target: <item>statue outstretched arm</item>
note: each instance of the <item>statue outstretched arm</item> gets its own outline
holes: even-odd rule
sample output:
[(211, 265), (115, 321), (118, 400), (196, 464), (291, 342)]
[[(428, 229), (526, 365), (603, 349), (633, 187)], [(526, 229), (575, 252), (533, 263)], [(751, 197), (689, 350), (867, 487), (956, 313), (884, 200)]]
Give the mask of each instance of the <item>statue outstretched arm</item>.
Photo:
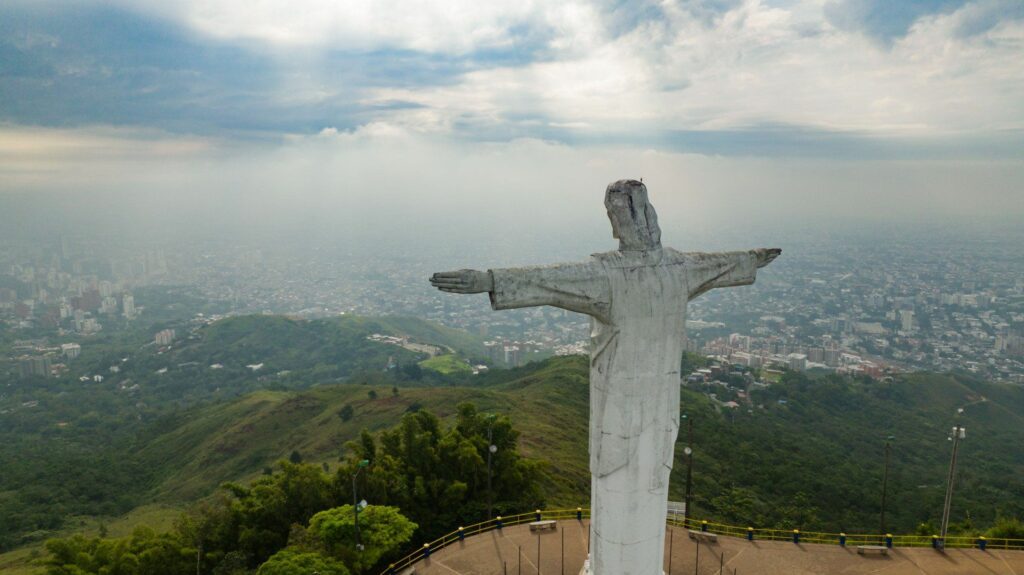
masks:
[(590, 262), (516, 268), (494, 269), (486, 271), (466, 270), (435, 273), (430, 280), (433, 285), (443, 291), (451, 293), (489, 293), (492, 307), (496, 310), (548, 305), (601, 318), (606, 317), (610, 304), (610, 289), (606, 275), (598, 264)]
[(690, 300), (712, 289), (726, 287), (754, 284), (757, 269), (764, 267), (776, 259), (782, 253), (780, 248), (763, 248), (746, 251), (711, 253), (700, 253), (686, 254), (692, 258), (692, 266), (688, 270), (690, 275)]

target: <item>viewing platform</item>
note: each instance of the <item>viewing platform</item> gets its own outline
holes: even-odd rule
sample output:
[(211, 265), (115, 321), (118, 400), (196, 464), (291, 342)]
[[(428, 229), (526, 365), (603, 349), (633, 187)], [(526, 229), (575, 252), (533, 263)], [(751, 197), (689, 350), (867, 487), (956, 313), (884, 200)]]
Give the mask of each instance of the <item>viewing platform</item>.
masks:
[[(839, 545), (839, 533), (833, 542), (824, 541), (834, 534), (805, 533), (777, 530), (755, 530), (751, 537), (747, 529), (688, 521), (686, 526), (670, 524), (666, 535), (664, 571), (668, 575), (790, 575), (836, 573), (862, 575), (883, 572), (887, 575), (1019, 575), (1024, 574), (1024, 540), (987, 540), (982, 551), (973, 539), (950, 537), (944, 550), (933, 548), (928, 537), (894, 537), (894, 546), (890, 548), (876, 536), (842, 535), (845, 544)], [(496, 527), (497, 521), (467, 528), (434, 542), (426, 555), (421, 549), (395, 565), (392, 572), (399, 575), (578, 575), (587, 555), (589, 519), (573, 511), (541, 513), (541, 521), (555, 521), (555, 528), (539, 530), (530, 525), (538, 521), (535, 513), (501, 519), (501, 529)], [(885, 553), (862, 553), (868, 546), (885, 548)], [(691, 537), (692, 533), (702, 532), (716, 537)]]

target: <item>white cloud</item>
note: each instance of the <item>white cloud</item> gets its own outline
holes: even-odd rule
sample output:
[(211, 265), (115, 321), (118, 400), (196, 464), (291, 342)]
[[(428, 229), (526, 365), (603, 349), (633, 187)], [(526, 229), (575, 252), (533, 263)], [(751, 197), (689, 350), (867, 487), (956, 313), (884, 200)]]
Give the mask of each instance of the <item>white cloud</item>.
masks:
[(352, 50), (403, 49), (431, 52), (462, 53), (477, 49), (507, 47), (516, 41), (513, 30), (520, 26), (545, 24), (548, 13), (555, 16), (567, 9), (552, 9), (534, 0), (491, 0), (483, 2), (475, 0), (288, 0), (183, 0), (179, 2), (140, 2), (132, 0), (111, 0), (130, 9), (150, 11), (184, 22), (196, 31), (219, 39), (252, 41), (287, 47), (326, 47)]
[[(588, 22), (584, 51), (567, 49), (559, 57), (522, 66), (491, 67), (466, 73), (458, 83), (433, 87), (385, 88), (376, 90), (368, 101), (404, 100), (419, 103), (432, 111), (431, 124), (441, 128), (457, 122), (490, 127), (524, 118), (541, 117), (560, 124), (588, 124), (612, 131), (634, 131), (651, 127), (688, 130), (716, 130), (775, 124), (886, 136), (952, 136), (1021, 127), (1024, 113), (1024, 60), (1019, 57), (1024, 46), (1024, 20), (1008, 20), (979, 35), (967, 36), (959, 32), (977, 8), (971, 4), (954, 13), (923, 18), (889, 49), (857, 33), (837, 29), (824, 22), (816, 1), (787, 10), (747, 0), (709, 25), (689, 13), (666, 4), (667, 21), (650, 22), (623, 36), (612, 37)], [(397, 121), (415, 121), (403, 111)]]

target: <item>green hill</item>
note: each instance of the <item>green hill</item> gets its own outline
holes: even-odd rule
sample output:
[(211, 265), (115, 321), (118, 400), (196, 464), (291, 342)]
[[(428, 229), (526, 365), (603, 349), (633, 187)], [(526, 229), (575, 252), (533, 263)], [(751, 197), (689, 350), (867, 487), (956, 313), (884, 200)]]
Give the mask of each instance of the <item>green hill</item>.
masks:
[[(342, 317), (309, 321), (273, 316), (239, 316), (201, 325), (185, 320), (161, 325), (176, 329), (178, 337), (171, 346), (158, 347), (152, 343), (152, 333), (134, 333), (90, 342), (64, 377), (24, 379), (13, 373), (0, 371), (0, 517), (0, 550), (47, 537), (63, 527), (71, 516), (118, 515), (148, 502), (154, 489), (160, 494), (164, 488), (163, 462), (189, 446), (171, 445), (167, 452), (148, 459), (133, 455), (163, 434), (177, 430), (189, 418), (205, 419), (195, 407), (206, 405), (222, 423), (241, 420), (273, 405), (275, 394), (259, 390), (302, 390), (318, 385), (346, 382), (375, 384), (388, 396), (393, 385), (412, 386), (438, 385), (440, 374), (418, 372), (415, 378), (405, 376), (401, 368), (416, 365), (428, 357), (427, 353), (368, 339), (374, 333), (408, 337), (410, 341), (441, 347), (466, 355), (478, 353), (483, 347), (474, 336), (415, 319)], [(168, 492), (189, 494), (184, 500), (209, 492), (190, 489), (188, 484), (213, 485), (280, 456), (272, 443), (260, 438), (239, 449), (239, 462), (229, 457), (231, 446), (217, 445), (224, 466), (202, 473)], [(217, 432), (200, 426), (183, 428), (178, 433), (193, 432), (188, 441), (200, 446)], [(298, 405), (283, 399), (285, 411)], [(241, 395), (254, 392), (258, 394), (232, 403)], [(204, 484), (204, 473), (214, 478)]]
[[(119, 362), (123, 369), (101, 384), (79, 384), (76, 372), (65, 379), (7, 385), (0, 425), (0, 521), (0, 545), (15, 546), (57, 534), (73, 514), (112, 518), (136, 507), (181, 508), (213, 494), (224, 481), (246, 481), (296, 452), (304, 461), (334, 466), (361, 429), (379, 431), (395, 425), (406, 412), (422, 408), (449, 418), (459, 402), (472, 401), (481, 411), (508, 414), (519, 432), (523, 455), (548, 462), (543, 484), (548, 506), (576, 506), (588, 500), (587, 439), (588, 390), (586, 358), (557, 358), (511, 370), (494, 370), (476, 376), (432, 373), (413, 379), (398, 370), (382, 371), (390, 358), (415, 365), (426, 355), (366, 339), (372, 333), (408, 336), (411, 341), (446, 347), (471, 358), (477, 339), (416, 320), (349, 318), (309, 321), (263, 316), (226, 319), (195, 331), (167, 350), (132, 346), (78, 367), (84, 371)], [(720, 387), (682, 390), (682, 408), (694, 423), (694, 514), (731, 523), (849, 532), (877, 531), (884, 437), (894, 435), (888, 511), (888, 529), (903, 533), (939, 519), (949, 458), (947, 435), (954, 422), (967, 425), (968, 437), (962, 446), (953, 515), (957, 530), (988, 526), (998, 516), (1024, 515), (1024, 388), (992, 384), (959, 375), (910, 374), (889, 383), (787, 373), (771, 387), (750, 390), (750, 403), (731, 410), (708, 393), (736, 395)], [(684, 432), (678, 445), (670, 497), (683, 500), (685, 473)], [(244, 366), (252, 362), (265, 364), (258, 372)], [(28, 400), (39, 401), (38, 408), (21, 407)]]
[[(888, 527), (906, 533), (921, 523), (939, 520), (949, 456), (948, 430), (955, 420), (967, 426), (969, 435), (961, 450), (954, 520), (988, 525), (999, 515), (1024, 516), (1024, 444), (1024, 389), (946, 375), (912, 374), (887, 383), (832, 378), (812, 379), (788, 373), (780, 383), (752, 394), (752, 406), (731, 411), (695, 390), (683, 390), (683, 408), (695, 422), (695, 508), (699, 514), (735, 523), (852, 531), (877, 530), (884, 437), (895, 434), (889, 488)], [(588, 407), (586, 360), (576, 357), (554, 359), (515, 370), (498, 370), (479, 378), (474, 386), (401, 388), (398, 396), (382, 391), (377, 399), (369, 399), (367, 385), (332, 385), (301, 392), (260, 392), (230, 403), (182, 413), (171, 430), (156, 437), (137, 452), (138, 462), (166, 472), (153, 494), (158, 501), (185, 501), (208, 494), (223, 480), (251, 477), (296, 449), (306, 461), (333, 463), (345, 452), (342, 446), (364, 427), (374, 432), (394, 425), (406, 411), (422, 407), (447, 418), (461, 401), (472, 401), (482, 410), (508, 414), (520, 431), (523, 454), (549, 463), (545, 489), (549, 504), (574, 506), (587, 500), (589, 485), (586, 430)], [(671, 497), (683, 499), (685, 471), (684, 433), (678, 446)], [(353, 417), (346, 422), (338, 415), (346, 404), (353, 407)]]
[[(523, 434), (522, 449), (527, 457), (550, 459), (558, 452), (569, 459), (551, 481), (551, 500), (565, 504), (581, 502), (579, 489), (588, 485), (585, 460), (587, 396), (586, 379), (580, 358), (571, 358), (502, 373), (477, 386), (447, 387), (401, 387), (395, 396), (391, 390), (369, 385), (347, 384), (320, 386), (304, 392), (257, 392), (231, 402), (183, 412), (160, 423), (160, 428), (132, 455), (144, 466), (158, 471), (159, 479), (155, 484), (154, 499), (165, 502), (188, 501), (208, 495), (222, 482), (255, 476), (278, 460), (298, 451), (304, 461), (333, 464), (344, 454), (344, 443), (356, 437), (362, 428), (377, 431), (394, 426), (405, 412), (422, 407), (444, 418), (452, 415), (458, 402), (471, 401), (482, 411), (508, 413)], [(343, 407), (351, 405), (353, 415), (347, 422), (341, 417)], [(370, 391), (377, 393), (377, 399), (370, 399)]]

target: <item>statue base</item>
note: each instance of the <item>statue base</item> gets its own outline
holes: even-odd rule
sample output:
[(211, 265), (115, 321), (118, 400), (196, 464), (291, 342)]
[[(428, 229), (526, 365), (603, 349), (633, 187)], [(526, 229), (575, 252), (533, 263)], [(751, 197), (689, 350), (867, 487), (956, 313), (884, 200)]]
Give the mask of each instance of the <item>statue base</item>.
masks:
[[(580, 572), (579, 575), (594, 575), (590, 567), (590, 562), (589, 555), (588, 553), (588, 558), (585, 560)], [(665, 571), (661, 571), (661, 575), (665, 575)]]

